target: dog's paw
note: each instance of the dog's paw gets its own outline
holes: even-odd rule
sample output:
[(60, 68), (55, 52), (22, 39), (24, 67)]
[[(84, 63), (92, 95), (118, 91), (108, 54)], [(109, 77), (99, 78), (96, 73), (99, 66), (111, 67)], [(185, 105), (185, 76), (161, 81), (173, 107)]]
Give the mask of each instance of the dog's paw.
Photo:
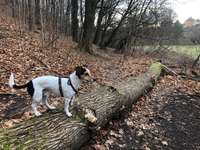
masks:
[(68, 112), (65, 114), (69, 117), (73, 116), (72, 115), (72, 113)]
[(52, 110), (56, 109), (56, 107), (52, 106), (50, 106), (49, 109)]
[(36, 117), (43, 115), (39, 112), (35, 112), (35, 116), (38, 116)]

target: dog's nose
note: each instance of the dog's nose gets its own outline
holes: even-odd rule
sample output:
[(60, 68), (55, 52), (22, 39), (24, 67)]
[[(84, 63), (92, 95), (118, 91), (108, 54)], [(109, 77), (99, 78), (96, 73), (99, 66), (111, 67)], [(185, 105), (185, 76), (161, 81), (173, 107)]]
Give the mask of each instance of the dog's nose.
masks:
[(95, 78), (93, 78), (93, 81), (96, 82), (98, 80)]

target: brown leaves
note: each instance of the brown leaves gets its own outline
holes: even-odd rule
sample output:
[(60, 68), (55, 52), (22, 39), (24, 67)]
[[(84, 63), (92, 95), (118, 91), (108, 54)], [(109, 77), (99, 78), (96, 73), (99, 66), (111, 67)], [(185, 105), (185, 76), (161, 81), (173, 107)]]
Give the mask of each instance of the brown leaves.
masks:
[(14, 124), (18, 123), (23, 120), (19, 119), (9, 119), (11, 120), (7, 120), (2, 123), (1, 124), (2, 128), (10, 128), (14, 126)]
[(97, 150), (106, 150), (106, 147), (104, 145), (100, 145), (96, 144), (98, 145), (94, 145), (94, 149)]
[[(26, 33), (20, 34), (15, 31), (11, 31), (7, 30), (8, 34), (12, 35), (12, 38), (7, 38), (0, 42), (0, 47), (4, 50), (0, 53), (4, 53), (0, 57), (0, 67), (4, 67), (3, 74), (0, 74), (1, 82), (6, 84), (11, 71), (15, 73), (16, 80), (20, 82), (20, 83), (24, 83), (33, 78), (41, 75), (45, 75), (49, 74), (56, 75), (67, 76), (76, 66), (81, 65), (87, 64), (93, 75), (93, 76), (97, 78), (97, 82), (101, 84), (108, 85), (112, 85), (112, 83), (118, 80), (122, 80), (127, 77), (131, 75), (135, 76), (145, 71), (147, 65), (151, 62), (149, 58), (138, 58), (134, 59), (130, 57), (126, 58), (123, 63), (118, 61), (121, 59), (121, 55), (115, 54), (108, 54), (105, 56), (99, 57), (95, 57), (72, 48), (74, 43), (67, 40), (62, 40), (63, 42), (58, 47), (60, 48), (40, 48), (40, 39), (37, 34), (33, 36)], [(88, 91), (94, 88), (95, 85), (89, 84), (84, 85), (84, 88)], [(0, 92), (11, 91), (7, 85), (3, 85), (0, 90)]]
[[(73, 71), (76, 66), (87, 64), (92, 74), (97, 80), (98, 84), (111, 85), (115, 82), (121, 81), (130, 76), (136, 76), (146, 71), (147, 68), (154, 59), (147, 56), (141, 56), (136, 58), (130, 57), (126, 57), (126, 59), (121, 55), (113, 53), (105, 53), (98, 49), (98, 58), (82, 52), (75, 48), (74, 43), (66, 39), (58, 41), (61, 43), (57, 48), (41, 48), (38, 35), (33, 36), (26, 33), (20, 34), (14, 30), (15, 26), (6, 23), (6, 33), (2, 35), (9, 37), (0, 39), (0, 93), (10, 93), (10, 89), (7, 84), (9, 76), (11, 71), (15, 73), (17, 83), (24, 83), (37, 76), (45, 75), (49, 74), (54, 75), (66, 76)], [(111, 121), (108, 127), (100, 130), (95, 138), (95, 143), (90, 146), (97, 150), (101, 150), (108, 149), (114, 145), (116, 145), (121, 148), (126, 147), (126, 142), (128, 138), (133, 142), (134, 146), (139, 145), (138, 147), (146, 150), (150, 150), (149, 144), (145, 142), (140, 142), (143, 140), (150, 139), (152, 135), (148, 134), (144, 131), (153, 131), (154, 135), (156, 135), (152, 141), (156, 141), (165, 146), (169, 146), (169, 142), (158, 135), (162, 135), (157, 127), (159, 125), (154, 122), (153, 117), (158, 116), (158, 118), (163, 118), (170, 122), (171, 118), (171, 114), (160, 115), (159, 111), (165, 103), (162, 91), (170, 91), (176, 88), (182, 91), (193, 93), (193, 92), (200, 93), (200, 83), (190, 80), (184, 80), (174, 76), (167, 75), (162, 77), (160, 81), (148, 95), (143, 97), (132, 107), (132, 111), (128, 115), (128, 116), (117, 121)], [(1, 124), (3, 128), (9, 128), (23, 119), (29, 119), (33, 117), (30, 111), (26, 111), (21, 117), (22, 118), (6, 120)], [(97, 87), (97, 84), (91, 83), (83, 83), (81, 91), (86, 92), (90, 91)], [(62, 103), (57, 99), (54, 98), (53, 105), (57, 106)], [(1, 109), (5, 108), (12, 109), (8, 107), (10, 106), (0, 102)], [(142, 139), (146, 136), (150, 136), (145, 139)], [(0, 20), (0, 26), (2, 26), (2, 22)], [(39, 110), (43, 111), (45, 109), (42, 108)], [(127, 137), (124, 141), (123, 137)]]

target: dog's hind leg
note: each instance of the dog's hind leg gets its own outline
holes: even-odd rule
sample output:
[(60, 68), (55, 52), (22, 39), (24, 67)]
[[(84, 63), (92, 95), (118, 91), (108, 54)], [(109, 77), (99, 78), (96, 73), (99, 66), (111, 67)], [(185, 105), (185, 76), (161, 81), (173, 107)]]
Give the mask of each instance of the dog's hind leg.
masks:
[(52, 107), (48, 102), (48, 95), (44, 94), (43, 93), (42, 101), (47, 107), (47, 108), (51, 110), (56, 109), (53, 105)]
[(31, 105), (32, 109), (32, 111), (35, 115), (36, 116), (40, 116), (41, 114), (37, 109), (37, 103), (34, 99)]
[(40, 116), (41, 114), (37, 109), (37, 104), (39, 104), (41, 102), (42, 98), (42, 91), (39, 90), (34, 93), (31, 108), (32, 106), (32, 111), (36, 116)]
[(65, 112), (68, 117), (71, 117), (72, 115), (69, 111), (69, 106), (71, 99), (67, 98), (65, 98), (65, 103), (64, 110)]

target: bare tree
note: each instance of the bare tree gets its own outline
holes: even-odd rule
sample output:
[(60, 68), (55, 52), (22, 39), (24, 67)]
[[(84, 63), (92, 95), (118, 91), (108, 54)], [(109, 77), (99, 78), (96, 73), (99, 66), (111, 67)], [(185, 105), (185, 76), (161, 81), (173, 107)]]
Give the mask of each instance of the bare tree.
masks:
[(42, 35), (42, 43), (49, 42), (45, 45), (51, 45), (52, 47), (63, 32), (66, 37), (72, 37), (73, 40), (79, 43), (80, 48), (85, 50), (91, 53), (92, 43), (96, 44), (103, 48), (109, 46), (115, 48), (125, 49), (132, 51), (134, 45), (136, 45), (147, 42), (163, 44), (164, 38), (175, 37), (175, 35), (171, 33), (175, 24), (171, 24), (171, 29), (164, 18), (166, 13), (164, 8), (168, 0), (96, 0), (46, 0), (10, 0), (5, 3), (11, 6), (12, 14), (13, 17), (26, 27), (27, 26), (29, 30), (33, 30), (35, 26), (39, 29)]
[(90, 53), (92, 53), (91, 46), (92, 48), (93, 34), (94, 24), (96, 8), (98, 1), (99, 0), (85, 0), (85, 18), (83, 28), (83, 35), (81, 40), (79, 44), (80, 48)]
[(16, 8), (16, 4), (15, 0), (11, 0), (10, 3), (11, 3), (12, 17), (15, 18), (16, 16), (15, 17), (16, 11), (14, 10), (16, 10), (15, 6)]
[(38, 29), (42, 28), (41, 27), (41, 20), (40, 7), (40, 0), (35, 0), (35, 23)]
[(80, 24), (79, 22), (80, 26), (79, 29), (80, 27), (79, 36), (79, 41), (82, 39), (83, 31), (84, 15), (84, 5), (83, 0), (80, 0), (80, 5), (79, 9), (80, 7), (79, 11), (80, 19)]
[(104, 6), (105, 0), (101, 0), (100, 3), (100, 10), (99, 10), (97, 23), (96, 30), (94, 38), (94, 41), (92, 41), (96, 44), (98, 44), (99, 40), (99, 38), (101, 30), (101, 26), (102, 22), (105, 12)]
[(28, 0), (28, 29), (31, 30), (33, 29), (33, 21), (32, 8), (32, 0)]
[(119, 21), (117, 25), (113, 30), (108, 38), (108, 40), (104, 43), (104, 47), (106, 47), (111, 43), (118, 31), (121, 26), (127, 17), (131, 12), (131, 11), (133, 8), (133, 6), (137, 7), (137, 3), (135, 3), (139, 1), (137, 0), (130, 0), (127, 5), (127, 7), (122, 13), (121, 19)]
[(70, 16), (71, 12), (70, 14), (71, 8), (71, 0), (67, 0), (66, 4), (67, 6), (66, 5), (65, 19), (64, 18), (65, 22), (64, 25), (65, 23), (65, 35), (70, 36), (71, 34), (71, 27)]
[(78, 42), (78, 30), (79, 26), (78, 23), (79, 25), (78, 16), (78, 0), (72, 0), (71, 6), (72, 5), (71, 13), (72, 15), (71, 14), (72, 26), (72, 37), (73, 41)]

